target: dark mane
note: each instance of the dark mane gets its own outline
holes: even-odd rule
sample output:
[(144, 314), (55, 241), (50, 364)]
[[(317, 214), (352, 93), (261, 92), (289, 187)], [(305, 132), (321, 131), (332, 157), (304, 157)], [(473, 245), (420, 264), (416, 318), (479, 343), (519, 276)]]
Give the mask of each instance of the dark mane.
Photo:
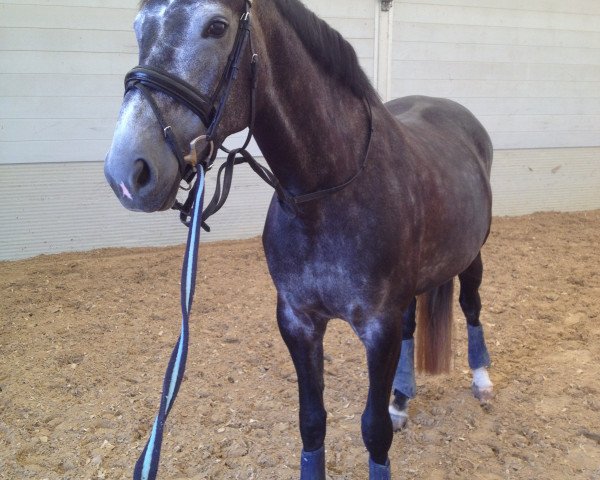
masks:
[(334, 29), (308, 9), (298, 0), (273, 0), (280, 13), (291, 25), (309, 53), (327, 72), (349, 88), (357, 97), (377, 98), (378, 96), (369, 79), (359, 64), (354, 48)]

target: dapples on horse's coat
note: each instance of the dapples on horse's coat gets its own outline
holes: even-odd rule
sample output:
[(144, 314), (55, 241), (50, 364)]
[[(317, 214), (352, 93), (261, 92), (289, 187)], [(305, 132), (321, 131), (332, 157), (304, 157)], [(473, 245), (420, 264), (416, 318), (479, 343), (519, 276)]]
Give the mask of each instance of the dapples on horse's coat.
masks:
[[(125, 208), (150, 212), (177, 206), (185, 220), (191, 207), (174, 201), (181, 180), (192, 181), (196, 171), (209, 169), (224, 138), (249, 126), (273, 174), (263, 168), (242, 147), (231, 152), (224, 166), (225, 183), (206, 210), (203, 219), (221, 208), (229, 188), (233, 164), (247, 162), (276, 189), (267, 217), (263, 239), (269, 269), (278, 292), (277, 322), (298, 374), (302, 444), (301, 479), (325, 479), (324, 449), (326, 414), (323, 398), (323, 339), (329, 319), (339, 318), (348, 322), (366, 347), (370, 387), (362, 420), (363, 439), (369, 453), (370, 479), (390, 479), (389, 451), (395, 426), (400, 427), (406, 415), (406, 400), (414, 395), (413, 332), (419, 324), (418, 365), (433, 374), (449, 369), (450, 359), (452, 285), (455, 275), (460, 279), (460, 304), (468, 321), (470, 366), (474, 371), (474, 394), (486, 400), (492, 393), (486, 367), (490, 364), (479, 318), (481, 306), (478, 290), (482, 279), (481, 248), (489, 232), (491, 217), (490, 173), (493, 147), (483, 127), (467, 109), (450, 100), (412, 96), (383, 104), (358, 64), (354, 50), (338, 33), (295, 0), (143, 0), (135, 22), (140, 65), (127, 75), (127, 91), (105, 166), (106, 177)], [(387, 412), (392, 386), (396, 398)], [(180, 147), (191, 143), (189, 151)]]

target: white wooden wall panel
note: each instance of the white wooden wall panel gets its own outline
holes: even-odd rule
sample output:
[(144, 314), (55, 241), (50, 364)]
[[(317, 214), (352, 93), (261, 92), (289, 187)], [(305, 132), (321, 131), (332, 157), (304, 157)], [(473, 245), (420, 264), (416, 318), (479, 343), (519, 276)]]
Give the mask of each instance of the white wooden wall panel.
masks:
[[(105, 247), (126, 247), (172, 245), (186, 243), (187, 230), (179, 221), (178, 213), (172, 211), (144, 214), (127, 211), (121, 206), (104, 179), (102, 162), (72, 162), (69, 163), (0, 165), (0, 260), (24, 258), (44, 253), (55, 253), (72, 250), (86, 250)], [(261, 234), (268, 204), (273, 190), (261, 181), (257, 182), (255, 175), (247, 165), (236, 168), (234, 182), (227, 204), (208, 222), (212, 229), (211, 233), (203, 232), (201, 241), (212, 241), (252, 237)], [(207, 180), (207, 198), (214, 192), (215, 175), (208, 175)]]
[[(539, 210), (573, 210), (600, 208), (600, 3), (596, 0), (410, 0), (394, 0), (389, 74), (393, 96), (421, 93), (451, 97), (471, 108), (492, 132), (497, 149), (493, 173), (494, 214), (519, 214)], [(122, 95), (123, 75), (137, 63), (137, 47), (131, 26), (136, 13), (138, 0), (0, 0), (0, 226), (0, 259), (19, 258), (38, 254), (112, 246), (162, 245), (185, 242), (185, 232), (172, 212), (146, 215), (124, 211), (104, 181), (101, 163), (109, 146)], [(379, 11), (379, 0), (305, 0), (305, 4), (342, 33), (352, 44), (367, 75), (375, 81), (383, 52), (379, 38), (385, 18)], [(205, 241), (245, 237), (260, 234), (271, 191), (244, 166), (236, 174), (231, 199), (211, 223), (214, 232), (203, 237)], [(209, 189), (213, 187), (214, 176), (207, 177)], [(239, 143), (240, 134), (228, 144)]]
[(90, 30), (129, 31), (136, 13), (135, 3), (130, 0), (123, 1), (121, 8), (114, 7), (92, 6), (85, 1), (77, 2), (72, 5), (57, 4), (39, 5), (32, 2), (22, 2), (18, 4), (9, 4), (3, 1), (0, 5), (0, 27), (21, 28), (33, 29), (34, 28), (47, 29)]
[(502, 150), (496, 151), (492, 171), (492, 188), (494, 196), (493, 215), (518, 215), (527, 214), (537, 211), (580, 211), (600, 208), (600, 147), (592, 148), (569, 148)]
[(403, 22), (402, 28), (397, 32), (396, 40), (413, 42), (471, 43), (475, 39), (482, 44), (497, 45), (502, 45), (507, 43), (508, 38), (513, 45), (518, 45), (574, 47), (579, 48), (598, 48), (600, 44), (600, 33), (596, 31), (584, 30), (564, 30), (545, 28), (519, 28), (500, 26), (467, 25), (470, 28), (456, 28), (466, 26), (453, 24), (435, 23), (431, 20), (417, 23), (408, 21), (403, 17), (398, 18), (399, 13), (395, 12), (396, 21)]
[(13, 1), (0, 1), (0, 164), (52, 162), (101, 162), (109, 147), (122, 95), (123, 74), (137, 61), (137, 48), (131, 25), (136, 13), (136, 2), (96, 1)]
[[(600, 5), (597, 1), (583, 0), (570, 0), (567, 2), (563, 0), (530, 0), (523, 2), (516, 0), (460, 0), (460, 3), (455, 0), (435, 0), (435, 5), (445, 5), (454, 6), (458, 4), (463, 6), (483, 8), (492, 8), (496, 9), (501, 8), (513, 11), (524, 11), (543, 12), (548, 11), (556, 13), (600, 14)], [(410, 0), (414, 4), (432, 4), (432, 0)]]
[[(0, 2), (0, 164), (41, 162), (102, 161), (110, 143), (122, 95), (123, 76), (137, 61), (137, 47), (131, 26), (137, 10), (137, 0), (115, 2), (74, 0), (57, 2), (49, 1), (13, 1)], [(337, 2), (306, 2), (343, 33), (356, 48), (358, 57), (371, 79), (374, 71), (374, 1), (352, 0), (341, 4)], [(244, 138), (242, 132), (231, 139), (232, 145)], [(255, 155), (260, 153), (254, 142), (250, 149)]]
[(119, 54), (124, 53), (137, 54), (137, 46), (131, 31), (99, 30), (60, 29), (23, 27), (21, 28), (1, 28), (0, 33), (0, 43), (4, 50), (12, 50), (20, 52), (66, 52), (115, 53)]
[[(593, 13), (584, 13), (571, 8), (570, 2), (564, 2), (560, 5), (548, 6), (535, 8), (527, 5), (527, 9), (513, 7), (524, 4), (518, 0), (498, 1), (492, 6), (482, 8), (476, 2), (457, 0), (448, 5), (434, 0), (427, 2), (400, 1), (396, 0), (394, 4), (396, 19), (400, 15), (405, 22), (432, 23), (438, 23), (462, 26), (466, 25), (500, 27), (505, 26), (516, 28), (542, 28), (558, 30), (570, 30), (597, 31), (597, 21), (594, 17), (600, 14), (597, 10)], [(593, 4), (596, 0), (589, 0), (590, 10), (593, 11)]]
[(44, 6), (68, 6), (81, 7), (81, 6), (94, 8), (98, 7), (109, 8), (126, 8), (135, 5), (131, 2), (125, 2), (122, 0), (60, 0), (60, 3), (56, 0), (3, 0), (2, 4), (10, 4), (19, 5), (30, 4)]
[(455, 99), (472, 110), (487, 128), (497, 149), (599, 146), (600, 141), (600, 3), (595, 0), (579, 0), (572, 2), (545, 0), (522, 2), (518, 0), (422, 0), (400, 1), (394, 1), (392, 85), (393, 96), (421, 94)]

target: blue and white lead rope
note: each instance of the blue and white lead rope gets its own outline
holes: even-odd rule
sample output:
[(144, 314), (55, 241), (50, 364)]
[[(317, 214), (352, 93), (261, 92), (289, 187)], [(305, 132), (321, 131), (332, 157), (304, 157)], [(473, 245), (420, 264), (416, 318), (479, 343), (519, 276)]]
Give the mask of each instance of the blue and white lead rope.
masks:
[(150, 437), (140, 457), (136, 463), (133, 478), (137, 480), (152, 480), (156, 478), (162, 441), (164, 424), (178, 392), (183, 376), (187, 358), (189, 327), (189, 316), (193, 300), (195, 285), (203, 205), (205, 172), (203, 168), (199, 168), (197, 180), (194, 186), (194, 198), (193, 211), (189, 228), (186, 250), (182, 267), (181, 284), (181, 298), (182, 320), (180, 337), (171, 355), (164, 379), (160, 407), (154, 423)]

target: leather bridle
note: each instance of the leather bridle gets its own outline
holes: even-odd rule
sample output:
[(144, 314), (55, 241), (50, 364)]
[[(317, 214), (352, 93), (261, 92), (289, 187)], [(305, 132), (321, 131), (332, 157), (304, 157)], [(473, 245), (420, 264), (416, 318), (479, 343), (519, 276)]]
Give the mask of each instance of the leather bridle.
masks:
[[(219, 148), (228, 154), (226, 162), (221, 165), (218, 171), (215, 191), (212, 199), (202, 214), (202, 228), (211, 231), (204, 221), (219, 210), (227, 199), (231, 185), (234, 165), (246, 162), (267, 183), (275, 190), (281, 203), (289, 208), (292, 212), (297, 213), (297, 207), (301, 204), (321, 198), (342, 190), (353, 182), (365, 169), (370, 150), (373, 131), (373, 121), (371, 108), (368, 98), (364, 98), (369, 120), (368, 131), (368, 141), (362, 162), (358, 169), (350, 178), (336, 186), (301, 195), (292, 195), (284, 189), (272, 172), (258, 162), (247, 150), (254, 129), (258, 60), (258, 56), (252, 49), (250, 14), (253, 0), (244, 0), (245, 10), (240, 19), (239, 26), (231, 53), (214, 93), (210, 97), (200, 92), (193, 86), (168, 72), (155, 67), (138, 65), (125, 75), (125, 94), (131, 90), (138, 90), (149, 103), (162, 130), (164, 138), (178, 162), (181, 179), (191, 185), (199, 167), (207, 171), (212, 167)], [(221, 145), (215, 145), (218, 129), (232, 86), (238, 75), (240, 64), (246, 45), (250, 45), (251, 65), (250, 117), (247, 138), (242, 146), (230, 151)], [(190, 153), (185, 155), (171, 126), (167, 124), (150, 91), (158, 91), (169, 96), (197, 115), (207, 129), (206, 133), (194, 139), (190, 144)], [(172, 208), (180, 211), (180, 219), (188, 227), (197, 183), (192, 187), (183, 188), (190, 191), (187, 199), (183, 204), (176, 200)], [(222, 189), (221, 186), (221, 174), (225, 171)]]
[[(252, 51), (250, 35), (250, 12), (252, 0), (244, 0), (245, 10), (240, 19), (238, 30), (228, 60), (213, 94), (208, 96), (199, 91), (189, 83), (159, 68), (145, 65), (137, 65), (125, 75), (125, 94), (132, 90), (138, 90), (149, 104), (162, 130), (164, 138), (178, 162), (181, 179), (188, 184), (192, 183), (199, 165), (206, 170), (210, 169), (217, 155), (215, 144), (219, 126), (232, 86), (238, 75), (241, 59), (248, 43)], [(158, 91), (167, 95), (193, 112), (202, 122), (206, 128), (206, 133), (194, 139), (190, 144), (190, 153), (186, 156), (173, 129), (165, 120), (151, 92)], [(255, 98), (257, 65), (258, 57), (251, 51), (251, 83), (251, 108), (248, 137), (239, 151), (246, 149), (252, 136), (255, 111)], [(176, 201), (173, 208), (181, 211), (182, 221), (187, 224), (191, 206), (189, 201), (182, 204)], [(229, 150), (219, 145), (222, 150), (230, 154)], [(194, 198), (190, 191), (189, 199)], [(209, 215), (203, 217), (204, 221)], [(211, 207), (210, 203), (207, 210)]]

